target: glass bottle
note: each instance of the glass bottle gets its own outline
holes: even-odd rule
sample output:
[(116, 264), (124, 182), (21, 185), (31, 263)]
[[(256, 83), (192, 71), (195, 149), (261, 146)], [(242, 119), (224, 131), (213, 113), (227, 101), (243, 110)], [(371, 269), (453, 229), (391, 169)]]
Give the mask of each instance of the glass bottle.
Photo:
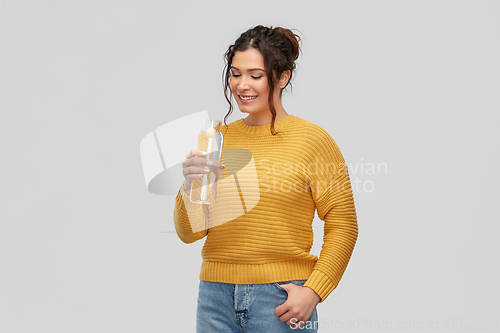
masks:
[[(221, 162), (223, 140), (223, 136), (221, 132), (221, 127), (222, 123), (220, 120), (210, 119), (205, 119), (201, 130), (199, 134), (197, 148), (207, 153), (207, 156), (199, 156), (195, 158), (203, 158), (208, 160)], [(206, 173), (200, 178), (192, 181), (190, 195), (190, 201), (194, 203), (209, 204), (215, 203), (217, 188), (217, 182), (219, 178), (219, 164), (215, 164), (209, 167), (211, 172)]]

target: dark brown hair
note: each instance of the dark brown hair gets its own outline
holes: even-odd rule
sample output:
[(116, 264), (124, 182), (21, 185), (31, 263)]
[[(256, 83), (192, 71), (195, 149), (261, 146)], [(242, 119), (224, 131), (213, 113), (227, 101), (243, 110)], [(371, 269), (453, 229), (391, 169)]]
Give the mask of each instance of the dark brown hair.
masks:
[[(233, 106), (231, 102), (232, 95), (230, 87), (231, 67), (234, 55), (236, 51), (244, 51), (251, 47), (259, 51), (262, 55), (264, 59), (265, 70), (268, 78), (269, 92), (268, 104), (272, 115), (271, 128), (272, 135), (276, 134), (274, 127), (276, 116), (276, 111), (273, 98), (274, 94), (275, 82), (278, 82), (283, 72), (289, 70), (290, 76), (287, 85), (290, 84), (293, 72), (296, 67), (295, 60), (299, 57), (300, 48), (299, 43), (300, 37), (288, 29), (279, 27), (267, 27), (258, 25), (241, 34), (234, 44), (229, 47), (225, 54), (225, 66), (223, 72), (223, 80), (225, 97), (229, 104), (229, 110), (224, 118), (224, 122), (227, 126), (226, 121), (233, 111)], [(280, 92), (281, 97), (284, 87)]]

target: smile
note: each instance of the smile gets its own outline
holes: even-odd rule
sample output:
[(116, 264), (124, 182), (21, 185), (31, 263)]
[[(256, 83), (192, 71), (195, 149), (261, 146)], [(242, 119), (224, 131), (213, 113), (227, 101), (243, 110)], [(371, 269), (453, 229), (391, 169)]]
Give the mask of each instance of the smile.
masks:
[(251, 100), (257, 98), (257, 96), (252, 96), (246, 97), (239, 95), (238, 96), (243, 100)]

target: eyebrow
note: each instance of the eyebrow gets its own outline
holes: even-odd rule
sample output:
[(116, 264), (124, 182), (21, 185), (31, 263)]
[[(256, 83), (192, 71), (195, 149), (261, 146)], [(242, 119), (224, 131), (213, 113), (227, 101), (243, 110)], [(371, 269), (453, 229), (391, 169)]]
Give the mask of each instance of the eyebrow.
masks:
[[(265, 73), (265, 70), (260, 68), (253, 68), (248, 70), (249, 72), (252, 71), (264, 71)], [(239, 69), (233, 66), (231, 66), (231, 69), (234, 69), (240, 71)]]

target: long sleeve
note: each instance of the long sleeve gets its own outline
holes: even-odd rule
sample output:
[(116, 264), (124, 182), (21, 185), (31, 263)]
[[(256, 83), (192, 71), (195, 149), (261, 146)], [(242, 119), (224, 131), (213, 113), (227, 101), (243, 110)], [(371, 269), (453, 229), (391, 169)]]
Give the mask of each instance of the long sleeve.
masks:
[(209, 214), (207, 205), (194, 203), (191, 202), (188, 195), (184, 192), (184, 184), (182, 184), (176, 197), (174, 212), (174, 222), (176, 231), (179, 238), (185, 243), (192, 243), (206, 236), (207, 234), (208, 222)]
[(312, 272), (304, 286), (311, 288), (320, 296), (322, 302), (337, 286), (348, 264), (356, 242), (358, 233), (357, 219), (351, 185), (346, 164), (340, 151), (335, 142), (325, 131), (318, 136), (323, 138), (322, 143), (317, 153), (323, 155), (330, 172), (328, 176), (317, 173), (310, 176), (313, 185), (320, 183), (327, 186), (313, 187), (313, 196), (317, 209), (318, 217), (324, 221), (324, 235), (322, 249), (318, 260)]

